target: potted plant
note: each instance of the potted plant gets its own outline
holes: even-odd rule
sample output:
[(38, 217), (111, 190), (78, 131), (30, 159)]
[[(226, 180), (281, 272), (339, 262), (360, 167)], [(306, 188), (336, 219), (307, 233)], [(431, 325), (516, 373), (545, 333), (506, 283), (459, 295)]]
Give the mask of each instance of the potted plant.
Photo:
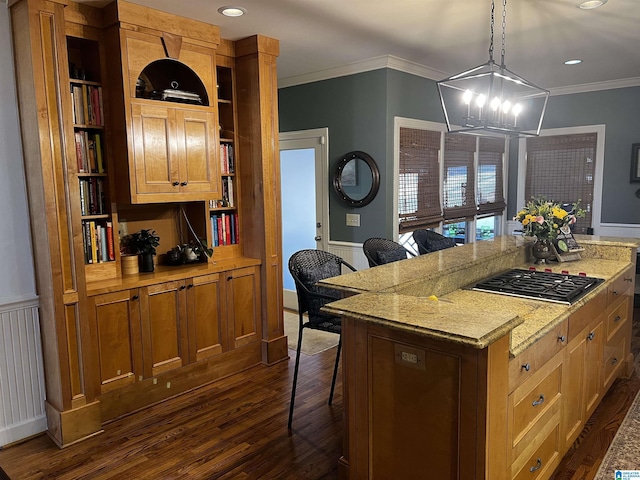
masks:
[(142, 272), (154, 272), (154, 264), (153, 257), (156, 253), (156, 248), (159, 244), (160, 238), (153, 229), (143, 229), (139, 231), (123, 237), (122, 242), (129, 253), (138, 255), (139, 271)]

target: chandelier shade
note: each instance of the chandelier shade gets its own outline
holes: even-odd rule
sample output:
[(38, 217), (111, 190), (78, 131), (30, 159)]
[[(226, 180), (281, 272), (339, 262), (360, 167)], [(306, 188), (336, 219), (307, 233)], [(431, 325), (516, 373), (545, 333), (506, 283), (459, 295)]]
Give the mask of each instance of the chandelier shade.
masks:
[(505, 51), (504, 46), (505, 36), (506, 0), (503, 4), (502, 43), (501, 63), (498, 65), (493, 58), (493, 17), (494, 3), (491, 1), (491, 38), (488, 62), (437, 82), (437, 86), (447, 127), (450, 132), (467, 133), (496, 136), (512, 135), (517, 136), (535, 136), (539, 135), (549, 95), (549, 91), (536, 86), (507, 68), (504, 62)]

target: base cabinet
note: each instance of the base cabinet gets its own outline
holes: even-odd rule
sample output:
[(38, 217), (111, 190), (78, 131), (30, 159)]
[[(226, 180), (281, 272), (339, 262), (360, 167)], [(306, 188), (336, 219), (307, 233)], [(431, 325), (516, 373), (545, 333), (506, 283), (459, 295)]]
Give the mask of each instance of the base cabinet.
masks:
[(89, 310), (97, 337), (100, 378), (99, 394), (104, 394), (173, 372), (178, 375), (183, 367), (200, 362), (217, 365), (225, 362), (224, 353), (260, 344), (261, 337), (259, 285), (260, 281), (259, 266), (225, 271), (89, 297)]
[(131, 291), (127, 290), (90, 297), (88, 311), (94, 325), (97, 337), (100, 384), (99, 390), (100, 394), (132, 384), (143, 375), (142, 360), (142, 346), (140, 320), (140, 313), (138, 305), (138, 295), (137, 290)]
[(174, 369), (179, 368), (188, 363), (188, 353), (186, 330), (186, 303), (185, 282), (182, 280), (169, 282), (140, 288), (140, 310), (142, 337), (144, 378), (149, 378)]

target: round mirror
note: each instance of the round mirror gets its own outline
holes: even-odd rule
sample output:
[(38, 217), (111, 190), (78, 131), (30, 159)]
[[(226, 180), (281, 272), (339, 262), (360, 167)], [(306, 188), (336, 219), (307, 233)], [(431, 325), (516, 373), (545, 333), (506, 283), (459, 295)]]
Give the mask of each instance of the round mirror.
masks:
[(369, 204), (375, 197), (379, 189), (380, 177), (379, 171), (376, 163), (370, 155), (360, 151), (355, 151), (347, 154), (339, 160), (336, 166), (333, 177), (333, 186), (339, 198), (348, 205), (355, 207), (362, 207)]

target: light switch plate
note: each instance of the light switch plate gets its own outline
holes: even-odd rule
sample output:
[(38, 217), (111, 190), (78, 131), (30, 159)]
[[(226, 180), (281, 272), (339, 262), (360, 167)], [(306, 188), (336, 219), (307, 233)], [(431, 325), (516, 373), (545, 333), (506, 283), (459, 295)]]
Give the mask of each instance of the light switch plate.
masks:
[(346, 214), (346, 225), (349, 226), (360, 226), (360, 215), (358, 214)]

